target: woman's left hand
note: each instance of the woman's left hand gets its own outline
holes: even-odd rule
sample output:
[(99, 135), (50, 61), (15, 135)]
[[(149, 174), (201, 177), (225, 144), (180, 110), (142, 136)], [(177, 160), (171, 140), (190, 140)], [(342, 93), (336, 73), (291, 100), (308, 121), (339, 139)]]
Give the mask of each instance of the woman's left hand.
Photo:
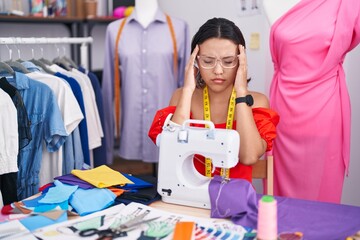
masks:
[(237, 93), (237, 95), (243, 95), (247, 94), (248, 90), (247, 92), (247, 59), (245, 49), (245, 47), (241, 45), (239, 45), (239, 50), (240, 54), (238, 56), (239, 61), (239, 65), (236, 76), (235, 80), (234, 87)]

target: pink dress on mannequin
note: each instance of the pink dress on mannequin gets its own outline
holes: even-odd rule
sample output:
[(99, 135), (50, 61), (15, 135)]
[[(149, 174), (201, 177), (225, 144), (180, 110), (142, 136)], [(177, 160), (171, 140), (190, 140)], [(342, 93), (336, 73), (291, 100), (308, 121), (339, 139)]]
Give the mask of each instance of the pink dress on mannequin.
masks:
[(272, 109), (279, 113), (280, 119), (277, 129), (277, 137), (274, 143), (273, 153), (275, 161), (275, 195), (339, 203), (341, 199), (344, 177), (348, 170), (350, 150), (350, 131), (351, 107), (342, 64), (346, 54), (360, 42), (360, 0), (302, 0), (272, 25), (270, 36), (270, 45), (274, 70), (274, 74), (270, 89), (270, 101)]

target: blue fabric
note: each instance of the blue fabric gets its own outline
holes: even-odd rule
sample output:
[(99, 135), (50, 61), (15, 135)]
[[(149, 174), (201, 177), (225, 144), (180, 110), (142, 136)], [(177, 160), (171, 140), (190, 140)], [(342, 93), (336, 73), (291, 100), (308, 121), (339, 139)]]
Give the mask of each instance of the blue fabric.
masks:
[(19, 168), (17, 184), (18, 190), (18, 199), (24, 199), (33, 195), (38, 192), (39, 184), (39, 174), (42, 157), (42, 150), (43, 142), (45, 142), (46, 149), (50, 152), (55, 152), (63, 145), (66, 139), (67, 135), (60, 110), (53, 92), (47, 85), (34, 80), (19, 72), (15, 72), (15, 76), (7, 76), (7, 79), (11, 85), (17, 88), (21, 95), (28, 113), (31, 124), (30, 130), (31, 128), (32, 141), (25, 147), (19, 151), (18, 158)]
[(102, 210), (110, 206), (114, 203), (116, 196), (114, 193), (107, 189), (103, 189), (95, 188), (86, 190), (79, 188), (75, 192), (70, 199), (70, 204), (76, 211), (80, 216), (82, 216), (98, 211)]
[[(80, 85), (79, 84), (75, 79), (58, 72), (57, 71), (54, 75), (61, 78), (68, 82), (72, 90), (84, 116), (84, 119), (80, 122), (79, 126), (81, 141), (81, 147), (83, 154), (84, 158), (84, 162), (90, 165), (90, 161), (89, 144), (87, 126), (84, 101), (83, 96)], [(81, 148), (77, 148), (75, 149), (79, 149)]]
[(35, 198), (26, 200), (22, 200), (22, 202), (25, 206), (30, 208), (35, 207), (39, 205), (39, 200), (40, 200), (45, 197), (45, 194), (43, 194)]
[[(72, 144), (73, 142), (74, 156), (75, 160), (74, 165), (74, 169), (82, 169), (84, 164), (85, 159), (84, 158), (84, 153), (79, 149), (82, 149), (82, 144), (80, 132), (80, 128), (78, 126), (75, 130), (76, 132), (77, 133), (73, 135)], [(88, 153), (90, 152), (88, 151), (87, 151)]]
[(39, 215), (37, 216), (29, 217), (21, 219), (20, 221), (29, 231), (33, 231), (37, 229), (57, 223), (63, 222), (67, 220), (67, 213), (65, 210), (64, 212), (58, 219), (54, 220), (51, 219), (44, 216)]
[(49, 204), (45, 204), (39, 203), (39, 205), (35, 207), (33, 211), (37, 213), (41, 213), (46, 212), (57, 209), (58, 211), (59, 207), (61, 210), (68, 210), (69, 206), (68, 202), (67, 200), (60, 203)]
[(74, 129), (74, 130), (68, 138), (67, 138), (63, 148), (63, 158), (67, 160), (63, 162), (63, 166), (62, 173), (63, 175), (70, 174), (73, 169), (81, 169), (83, 165), (84, 161), (84, 155), (82, 150), (82, 146), (80, 133), (79, 126)]
[[(99, 79), (97, 77), (94, 73), (89, 71), (88, 74), (87, 74), (91, 82), (92, 86), (94, 90), (96, 102), (99, 114), (102, 127), (102, 129), (105, 129), (104, 122), (105, 124), (104, 115), (103, 102), (102, 97), (102, 93)], [(101, 146), (93, 150), (94, 167), (96, 167), (107, 164), (106, 157), (106, 138), (104, 137), (102, 138), (101, 139)], [(85, 69), (81, 67), (80, 66), (78, 70), (84, 73), (86, 73)]]
[(125, 174), (123, 173), (124, 176), (134, 183), (135, 184), (126, 184), (123, 186), (118, 188), (125, 189), (135, 189), (144, 188), (153, 187), (153, 184), (147, 182), (143, 180), (128, 174)]
[(31, 72), (40, 71), (42, 71), (42, 68), (29, 61), (24, 61), (20, 63), (25, 67), (25, 68)]
[(45, 194), (43, 194), (35, 198), (27, 200), (23, 200), (22, 202), (27, 208), (32, 209), (33, 209), (34, 212), (45, 212), (59, 208), (63, 210), (67, 210), (68, 208), (68, 202), (67, 200), (63, 202), (55, 204), (44, 204), (39, 202), (47, 195)]
[(39, 203), (48, 203), (46, 204), (60, 203), (68, 200), (73, 193), (78, 189), (78, 186), (74, 185), (69, 185), (61, 183), (58, 179), (54, 181), (55, 187), (49, 189), (49, 191), (48, 191), (43, 199), (39, 200)]

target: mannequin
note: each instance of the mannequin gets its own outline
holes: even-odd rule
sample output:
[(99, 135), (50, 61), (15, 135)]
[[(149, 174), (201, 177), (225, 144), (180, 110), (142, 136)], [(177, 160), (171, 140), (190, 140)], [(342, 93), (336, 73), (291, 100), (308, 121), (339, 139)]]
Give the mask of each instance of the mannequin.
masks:
[(270, 49), (274, 70), (270, 88), (270, 107), (280, 115), (280, 121), (277, 127), (277, 137), (274, 141), (273, 154), (275, 160), (274, 169), (274, 195), (311, 200), (340, 203), (345, 175), (348, 174), (350, 157), (351, 107), (343, 65), (345, 55), (360, 43), (360, 1), (356, 0), (264, 0), (264, 9), (271, 24), (270, 39)]
[[(145, 162), (154, 163), (158, 161), (158, 149), (147, 136), (153, 118), (157, 109), (167, 106), (174, 90), (183, 85), (184, 71), (190, 49), (189, 42), (188, 25), (184, 20), (170, 16), (163, 12), (158, 5), (158, 0), (135, 0), (135, 9), (127, 18), (116, 20), (108, 25), (105, 38), (105, 53), (102, 83), (104, 113), (106, 148), (107, 153), (106, 160), (108, 164), (112, 163), (114, 154), (128, 160), (141, 160)], [(171, 19), (171, 28), (167, 18)], [(116, 86), (119, 79), (120, 86)]]
[(297, 4), (301, 0), (263, 0), (263, 5), (264, 11), (267, 17), (270, 24), (271, 25), (273, 25), (280, 17)]
[(147, 28), (150, 23), (152, 22), (157, 11), (159, 6), (158, 5), (158, 0), (135, 0), (135, 4), (136, 18), (139, 23), (145, 28)]

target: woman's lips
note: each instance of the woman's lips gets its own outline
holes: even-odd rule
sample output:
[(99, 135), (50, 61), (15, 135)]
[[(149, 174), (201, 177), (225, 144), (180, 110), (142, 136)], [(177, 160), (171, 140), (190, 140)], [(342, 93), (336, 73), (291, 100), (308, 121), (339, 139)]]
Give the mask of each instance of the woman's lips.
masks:
[(226, 81), (224, 80), (226, 79), (217, 78), (216, 79), (212, 79), (212, 83), (213, 82), (217, 84), (221, 84)]

